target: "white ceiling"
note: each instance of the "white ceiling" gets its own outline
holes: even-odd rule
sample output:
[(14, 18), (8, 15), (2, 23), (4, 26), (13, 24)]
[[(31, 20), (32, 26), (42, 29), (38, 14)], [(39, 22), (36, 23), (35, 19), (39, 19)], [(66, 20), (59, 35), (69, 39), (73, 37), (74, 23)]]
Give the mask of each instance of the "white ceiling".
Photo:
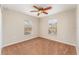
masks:
[(36, 4), (36, 5), (44, 7), (51, 6), (52, 6), (52, 9), (48, 11), (48, 15), (42, 14), (39, 16), (37, 16), (37, 13), (35, 13), (29, 12), (36, 9), (34, 8), (33, 7), (34, 4), (3, 4), (2, 7), (10, 9), (21, 12), (28, 15), (37, 17), (41, 17), (48, 16), (53, 14), (58, 13), (62, 11), (65, 11), (71, 9), (76, 8), (76, 5), (74, 4)]

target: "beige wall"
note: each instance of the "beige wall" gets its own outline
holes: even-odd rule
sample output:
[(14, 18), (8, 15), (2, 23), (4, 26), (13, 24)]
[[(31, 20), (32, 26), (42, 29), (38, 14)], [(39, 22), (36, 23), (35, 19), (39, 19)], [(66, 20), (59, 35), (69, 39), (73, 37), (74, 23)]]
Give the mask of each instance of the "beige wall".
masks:
[[(3, 13), (2, 11), (3, 19), (3, 46), (5, 46), (19, 42), (24, 41), (29, 39), (34, 38), (38, 36), (38, 19), (27, 15), (25, 15), (21, 13), (7, 9), (3, 8)], [(33, 31), (31, 35), (24, 36), (24, 20), (28, 19), (26, 20), (32, 20), (33, 26)]]
[(1, 55), (1, 51), (2, 43), (2, 16), (1, 9), (1, 5), (0, 7), (0, 53)]
[[(53, 40), (54, 40), (68, 44), (75, 45), (76, 45), (76, 10), (74, 9), (70, 10), (62, 12), (61, 12), (57, 14), (52, 15), (48, 17), (41, 18), (40, 21), (40, 36), (46, 38)], [(52, 20), (50, 19), (54, 20), (52, 19), (57, 19), (58, 21), (57, 29), (58, 27), (57, 32), (58, 30), (57, 34), (58, 32), (57, 36), (48, 35), (48, 20)]]
[(79, 5), (77, 5), (77, 53), (79, 56)]
[[(66, 11), (56, 14), (46, 17), (38, 19), (38, 18), (33, 17), (26, 15), (23, 14), (18, 12), (7, 9), (4, 8), (2, 13), (3, 15), (3, 46), (5, 46), (19, 42), (31, 39), (39, 36), (42, 37), (57, 41), (62, 42), (67, 44), (76, 45), (76, 10), (74, 9)], [(56, 19), (58, 20), (58, 26), (57, 24), (58, 31), (57, 29), (58, 33), (57, 36), (48, 35), (48, 20), (49, 20), (53, 19), (51, 20)], [(33, 29), (32, 27), (33, 30), (31, 35), (24, 36), (24, 20), (29, 20), (27, 19), (32, 20), (33, 24)]]

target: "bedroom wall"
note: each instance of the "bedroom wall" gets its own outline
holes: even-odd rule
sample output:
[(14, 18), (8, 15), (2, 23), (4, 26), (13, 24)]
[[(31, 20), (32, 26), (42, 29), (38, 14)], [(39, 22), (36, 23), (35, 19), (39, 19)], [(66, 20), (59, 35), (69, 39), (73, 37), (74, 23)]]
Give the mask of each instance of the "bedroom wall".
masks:
[(2, 43), (2, 16), (1, 9), (1, 5), (0, 7), (0, 53), (1, 55), (1, 51)]
[[(3, 41), (3, 46), (11, 45), (12, 44), (24, 41), (30, 39), (37, 37), (38, 37), (38, 19), (34, 17), (29, 16), (18, 12), (16, 11), (11, 10), (9, 9), (3, 8), (2, 12), (3, 20), (3, 39), (2, 43)], [(33, 31), (31, 35), (24, 36), (24, 20), (32, 20), (33, 26), (32, 30), (33, 28), (32, 32)]]
[(77, 50), (77, 54), (79, 55), (79, 5), (77, 5), (77, 48), (76, 46)]
[[(15, 43), (20, 42), (31, 39), (37, 37), (41, 37), (57, 41), (62, 42), (67, 44), (76, 45), (76, 20), (75, 22), (76, 18), (76, 9), (74, 9), (66, 11), (61, 12), (57, 14), (52, 15), (47, 17), (41, 18), (40, 19), (30, 16), (20, 13), (19, 12), (4, 8), (3, 9), (2, 13), (3, 19), (3, 39), (2, 43), (3, 41), (3, 46), (5, 46), (10, 45)], [(58, 21), (58, 26), (57, 24), (58, 31), (57, 29), (58, 33), (57, 36), (48, 35), (48, 20), (52, 20), (50, 19), (57, 19)], [(33, 24), (33, 31), (31, 35), (24, 36), (24, 20), (28, 19), (31, 20), (32, 20)]]
[[(76, 45), (76, 9), (72, 9), (70, 10), (64, 11), (50, 16), (41, 18), (40, 21), (40, 37), (48, 38), (49, 39), (61, 42), (72, 45)], [(48, 20), (49, 20), (53, 19), (51, 20), (56, 19), (58, 20), (57, 31), (57, 36), (53, 36), (48, 34)]]

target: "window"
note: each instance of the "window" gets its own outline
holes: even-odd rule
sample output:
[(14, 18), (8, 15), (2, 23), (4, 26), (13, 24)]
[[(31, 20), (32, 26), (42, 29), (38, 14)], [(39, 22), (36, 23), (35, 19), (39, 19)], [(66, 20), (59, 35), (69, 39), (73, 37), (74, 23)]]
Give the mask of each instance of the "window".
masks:
[(55, 19), (51, 20), (49, 20), (48, 23), (48, 34), (55, 35), (57, 34), (57, 20)]
[(24, 20), (24, 35), (28, 35), (32, 33), (32, 21), (30, 20)]

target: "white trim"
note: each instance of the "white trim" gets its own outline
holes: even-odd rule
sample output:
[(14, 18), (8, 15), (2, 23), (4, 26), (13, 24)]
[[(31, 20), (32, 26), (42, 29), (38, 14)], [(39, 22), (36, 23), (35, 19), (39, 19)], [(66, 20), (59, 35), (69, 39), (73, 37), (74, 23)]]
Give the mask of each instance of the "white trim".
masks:
[(76, 44), (72, 44), (67, 42), (58, 40), (50, 39), (46, 37), (41, 37), (43, 38), (55, 41), (65, 44), (71, 45), (76, 47)]
[[(10, 43), (6, 45), (3, 45), (2, 48), (10, 45), (16, 44), (21, 42), (30, 40), (34, 38), (38, 38), (37, 37), (33, 37), (31, 38), (26, 40), (22, 40), (17, 42)], [(56, 40), (48, 39), (50, 40), (59, 42), (64, 44), (71, 45), (77, 47), (75, 46), (77, 45), (73, 44), (67, 42)], [(42, 37), (40, 38), (44, 38), (46, 39), (48, 38)]]
[(23, 40), (22, 40), (11, 43), (3, 45), (2, 44), (2, 48), (8, 46), (15, 44), (20, 43), (24, 41), (30, 40), (34, 38), (35, 38), (37, 37), (34, 37), (30, 38), (26, 40), (27, 39)]

